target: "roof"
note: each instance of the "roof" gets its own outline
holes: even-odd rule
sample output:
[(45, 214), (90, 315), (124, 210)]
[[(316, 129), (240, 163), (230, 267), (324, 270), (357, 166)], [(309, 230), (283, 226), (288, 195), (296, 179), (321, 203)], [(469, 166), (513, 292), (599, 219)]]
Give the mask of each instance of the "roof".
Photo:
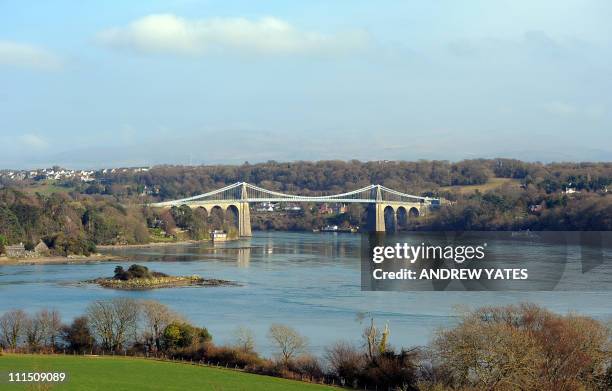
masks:
[(5, 246), (5, 249), (12, 249), (10, 250), (19, 249), (25, 249), (23, 243), (22, 243), (15, 245), (11, 245)]

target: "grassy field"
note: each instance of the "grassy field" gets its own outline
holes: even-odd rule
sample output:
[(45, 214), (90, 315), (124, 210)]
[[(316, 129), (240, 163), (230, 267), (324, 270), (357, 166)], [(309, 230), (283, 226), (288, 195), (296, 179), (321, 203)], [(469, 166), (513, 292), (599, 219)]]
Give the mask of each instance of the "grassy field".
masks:
[[(95, 357), (48, 355), (22, 355), (4, 354), (0, 359), (0, 389), (5, 390), (123, 390), (175, 390), (179, 391), (194, 390), (286, 390), (290, 391), (309, 390), (333, 390), (334, 388), (325, 386), (239, 372), (231, 370), (205, 367), (186, 364), (163, 362), (135, 358), (113, 357)], [(16, 372), (40, 371), (66, 372), (68, 381), (48, 387), (7, 383), (7, 371)]]
[(75, 189), (68, 187), (60, 186), (56, 184), (56, 181), (50, 180), (41, 181), (29, 186), (23, 188), (22, 190), (28, 193), (32, 194), (39, 193), (43, 195), (50, 195), (54, 193), (67, 193)]
[(520, 181), (516, 179), (508, 178), (490, 178), (487, 183), (480, 185), (451, 186), (440, 187), (440, 190), (458, 191), (462, 194), (467, 194), (475, 192), (478, 190), (482, 193), (498, 188), (506, 184), (509, 184), (516, 187), (520, 186)]

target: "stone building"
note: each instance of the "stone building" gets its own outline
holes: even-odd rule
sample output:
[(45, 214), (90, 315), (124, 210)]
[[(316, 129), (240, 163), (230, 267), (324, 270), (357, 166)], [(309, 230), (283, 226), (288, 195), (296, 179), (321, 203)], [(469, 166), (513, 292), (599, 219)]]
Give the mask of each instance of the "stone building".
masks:
[(21, 243), (17, 245), (13, 245), (5, 246), (5, 252), (8, 257), (15, 257), (13, 258), (25, 257), (26, 253), (25, 247), (24, 247), (23, 243)]
[(45, 256), (49, 254), (49, 249), (47, 245), (42, 241), (40, 241), (34, 248), (34, 253), (39, 256)]

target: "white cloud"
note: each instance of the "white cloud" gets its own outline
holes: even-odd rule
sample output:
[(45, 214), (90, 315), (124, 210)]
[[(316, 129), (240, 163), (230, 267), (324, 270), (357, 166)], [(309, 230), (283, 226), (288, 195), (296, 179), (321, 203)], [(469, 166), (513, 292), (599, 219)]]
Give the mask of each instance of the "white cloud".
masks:
[(136, 20), (124, 27), (118, 27), (105, 30), (97, 34), (98, 41), (111, 47), (132, 50), (145, 53), (168, 53), (188, 55), (198, 55), (217, 51), (226, 50), (264, 54), (331, 53), (350, 51), (363, 48), (368, 44), (368, 35), (362, 31), (345, 32), (332, 35), (299, 30), (287, 22), (277, 18), (269, 17), (253, 20), (242, 18), (221, 18), (189, 20), (170, 14), (153, 14)]
[(24, 134), (19, 138), (22, 144), (26, 147), (40, 150), (45, 149), (48, 147), (48, 143), (42, 138), (41, 137), (34, 134)]
[(26, 44), (0, 40), (0, 65), (7, 65), (19, 67), (25, 67), (38, 69), (51, 70), (60, 68), (62, 64), (58, 56), (46, 50), (36, 46)]

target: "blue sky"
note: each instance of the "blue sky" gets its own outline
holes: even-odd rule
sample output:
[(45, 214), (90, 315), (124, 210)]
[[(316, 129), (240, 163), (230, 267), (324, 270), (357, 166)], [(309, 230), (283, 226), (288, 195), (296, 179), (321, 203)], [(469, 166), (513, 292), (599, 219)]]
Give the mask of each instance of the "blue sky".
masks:
[(70, 1), (38, 2), (0, 0), (0, 168), (36, 167), (57, 164), (70, 167), (101, 167), (126, 165), (228, 163), (307, 159), (449, 159), (504, 156), (532, 160), (612, 160), (612, 23), (611, 1), (314, 1), (108, 1), (99, 3)]

